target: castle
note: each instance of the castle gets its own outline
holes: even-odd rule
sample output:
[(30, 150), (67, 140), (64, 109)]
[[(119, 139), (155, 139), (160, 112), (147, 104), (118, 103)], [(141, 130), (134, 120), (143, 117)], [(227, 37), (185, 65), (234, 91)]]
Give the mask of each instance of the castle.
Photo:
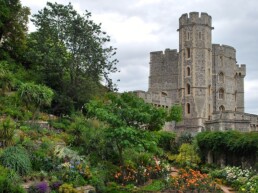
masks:
[(165, 128), (176, 131), (184, 131), (197, 132), (205, 130), (228, 130), (251, 131), (258, 131), (258, 116), (244, 112), (244, 78), (246, 74), (246, 65), (243, 64), (239, 65), (236, 60), (236, 51), (233, 47), (225, 45), (212, 44), (212, 18), (206, 13), (191, 12), (190, 14), (183, 14), (179, 19), (179, 50), (173, 49), (167, 49), (163, 51), (150, 52), (150, 64), (149, 87), (148, 92), (140, 91), (135, 91), (136, 94), (147, 102), (159, 107), (168, 108), (176, 104), (181, 104), (183, 108), (183, 121), (176, 124), (167, 123)]

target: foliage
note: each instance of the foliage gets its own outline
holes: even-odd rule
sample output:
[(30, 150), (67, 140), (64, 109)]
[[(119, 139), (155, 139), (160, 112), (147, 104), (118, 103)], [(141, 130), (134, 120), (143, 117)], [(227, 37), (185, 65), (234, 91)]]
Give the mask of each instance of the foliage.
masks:
[(256, 176), (252, 176), (246, 183), (242, 185), (239, 189), (240, 192), (244, 192), (257, 193), (258, 191), (258, 175), (254, 175)]
[(112, 90), (114, 85), (109, 77), (109, 74), (117, 71), (116, 65), (117, 61), (114, 57), (116, 49), (111, 46), (106, 46), (110, 39), (106, 32), (101, 31), (101, 25), (95, 23), (91, 19), (91, 13), (87, 11), (82, 15), (77, 12), (70, 3), (66, 5), (48, 2), (46, 7), (33, 16), (32, 21), (37, 28), (36, 32), (30, 34), (28, 41), (29, 46), (27, 52), (28, 67), (39, 75), (38, 82), (45, 84), (57, 92), (53, 102), (53, 109), (57, 115), (64, 113), (71, 114), (73, 109), (80, 110), (85, 103), (95, 95), (100, 95), (107, 90), (101, 84), (102, 79), (107, 80), (107, 86)]
[(63, 184), (59, 187), (58, 191), (59, 189), (59, 193), (78, 193), (78, 191), (74, 188), (73, 187), (71, 184), (65, 184), (67, 183)]
[(170, 151), (175, 147), (173, 147), (175, 142), (176, 134), (171, 132), (163, 131), (157, 131), (159, 132), (155, 132), (155, 137), (159, 138), (158, 139), (158, 146), (162, 148), (162, 149), (166, 151)]
[(7, 119), (1, 121), (0, 124), (0, 144), (4, 147), (6, 147), (12, 145), (13, 141), (14, 131), (16, 126), (14, 121), (8, 117), (9, 118), (5, 118)]
[(67, 147), (59, 145), (57, 145), (54, 150), (54, 155), (60, 159), (61, 159), (74, 162), (81, 161), (85, 158), (84, 157), (77, 154), (79, 153)]
[(255, 172), (252, 168), (248, 169), (241, 169), (240, 167), (232, 166), (227, 166), (219, 170), (215, 170), (211, 172), (211, 176), (214, 178), (219, 178), (221, 179), (231, 186), (232, 186), (241, 192), (243, 189), (248, 190), (250, 190), (246, 192), (248, 192), (252, 189), (253, 192), (256, 192), (253, 190), (258, 190), (256, 186), (258, 185), (258, 181), (253, 183), (254, 179), (258, 179), (257, 178), (256, 170)]
[(121, 166), (119, 171), (117, 172), (116, 173), (114, 177), (116, 181), (121, 183), (124, 184), (130, 184), (141, 185), (145, 183), (151, 179), (156, 179), (161, 177), (166, 178), (169, 173), (169, 166), (162, 160), (156, 157), (150, 157), (147, 155), (143, 153), (142, 155), (141, 153), (137, 161), (138, 162), (126, 162), (125, 166)]
[(12, 181), (12, 178), (10, 178), (10, 173), (11, 171), (6, 168), (4, 168), (4, 167), (0, 165), (0, 192), (7, 193), (23, 193), (27, 192), (18, 184), (14, 182), (18, 182), (16, 181)]
[(246, 165), (245, 161), (248, 161), (249, 166), (255, 166), (255, 160), (257, 160), (258, 152), (258, 133), (253, 132), (247, 133), (243, 133), (236, 131), (230, 131), (222, 132), (219, 131), (215, 132), (203, 132), (199, 133), (196, 137), (197, 143), (204, 160), (208, 153), (212, 153), (216, 159), (216, 155), (223, 155), (226, 159), (226, 164), (235, 165)]
[(107, 138), (114, 143), (115, 147), (117, 150), (119, 157), (120, 163), (123, 167), (124, 163), (123, 153), (126, 147), (127, 148), (135, 146), (142, 147), (140, 151), (144, 151), (144, 149), (149, 147), (151, 142), (146, 140), (146, 136), (148, 136), (147, 130), (148, 131), (160, 130), (165, 122), (166, 115), (166, 111), (162, 109), (158, 109), (149, 104), (146, 103), (141, 99), (137, 97), (132, 93), (124, 93), (120, 95), (112, 93), (108, 93), (105, 98), (97, 100), (93, 100), (86, 105), (87, 115), (91, 117), (95, 117), (101, 121), (105, 122), (108, 124), (106, 132), (107, 132)]
[(105, 98), (97, 100), (93, 100), (88, 104), (86, 106), (87, 112), (89, 116), (95, 117), (102, 121), (107, 122), (112, 128), (125, 127), (130, 127), (139, 129), (143, 129), (153, 131), (157, 131), (161, 129), (165, 122), (166, 115), (166, 111), (163, 109), (158, 109), (154, 107), (150, 104), (145, 103), (144, 101), (136, 96), (132, 93), (121, 93), (123, 94), (108, 93)]
[(0, 43), (1, 41), (0, 48), (0, 53), (1, 59), (6, 58), (8, 58), (8, 55), (16, 59), (22, 59), (22, 55), (26, 46), (26, 37), (27, 29), (28, 17), (30, 13), (29, 8), (21, 5), (20, 0), (1, 0), (0, 3)]
[(152, 183), (151, 183), (147, 185), (142, 188), (141, 189), (145, 191), (152, 191), (152, 192), (156, 191), (160, 191), (164, 189), (165, 187), (165, 182), (164, 184), (163, 180), (153, 180)]
[(179, 150), (179, 153), (176, 158), (176, 162), (182, 166), (185, 166), (196, 167), (201, 161), (193, 145), (185, 143), (186, 144), (182, 144)]
[(38, 183), (32, 185), (32, 186), (29, 187), (28, 192), (29, 193), (48, 193), (49, 191), (49, 187), (47, 182), (43, 181)]
[(0, 86), (2, 95), (5, 95), (6, 92), (11, 90), (14, 86), (14, 77), (12, 73), (8, 70), (6, 66), (7, 66), (7, 63), (3, 61), (0, 61)]
[(171, 107), (167, 120), (169, 121), (173, 120), (172, 121), (178, 122), (182, 121), (183, 117), (183, 110), (181, 105), (175, 105)]
[(21, 175), (25, 175), (29, 173), (31, 170), (31, 164), (27, 150), (20, 146), (10, 146), (12, 147), (7, 147), (3, 152), (0, 158), (0, 161), (2, 165), (9, 168), (14, 170)]
[(258, 133), (242, 133), (235, 131), (229, 131), (225, 132), (202, 132), (200, 133), (196, 136), (198, 143), (202, 151), (209, 150), (216, 152), (226, 151), (231, 152), (237, 153), (241, 155), (245, 155), (255, 153), (258, 151)]
[(28, 109), (33, 111), (33, 119), (34, 121), (35, 114), (39, 109), (41, 107), (50, 105), (54, 94), (52, 90), (49, 88), (43, 85), (37, 85), (33, 83), (25, 83), (19, 86), (21, 87), (19, 88), (17, 93), (21, 100), (26, 106)]
[(178, 192), (196, 191), (201, 192), (199, 191), (210, 192), (221, 192), (217, 186), (207, 174), (203, 174), (199, 172), (201, 171), (196, 171), (191, 169), (187, 171), (183, 169), (179, 170), (179, 171), (177, 176), (172, 176), (170, 181), (169, 184), (170, 189), (180, 191)]

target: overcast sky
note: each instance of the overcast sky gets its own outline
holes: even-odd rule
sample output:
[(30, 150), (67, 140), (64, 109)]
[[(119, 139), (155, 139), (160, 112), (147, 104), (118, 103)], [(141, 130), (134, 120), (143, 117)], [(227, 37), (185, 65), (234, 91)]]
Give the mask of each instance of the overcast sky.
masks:
[[(245, 112), (258, 114), (258, 10), (258, 0), (69, 0), (48, 0), (51, 2), (57, 2), (67, 5), (70, 1), (78, 12), (83, 13), (85, 9), (92, 13), (92, 19), (97, 23), (102, 23), (102, 29), (108, 33), (111, 37), (111, 44), (118, 49), (116, 57), (119, 61), (118, 67), (121, 72), (112, 76), (114, 81), (121, 79), (118, 83), (119, 92), (137, 90), (143, 90), (147, 91), (148, 87), (149, 65), (149, 53), (152, 51), (161, 51), (167, 48), (178, 49), (178, 19), (184, 13), (188, 13), (194, 11), (201, 12), (205, 12), (212, 16), (213, 27), (215, 28), (212, 33), (212, 43), (230, 45), (236, 49), (236, 55), (238, 64), (246, 64), (247, 68), (247, 74), (245, 80)], [(31, 8), (32, 15), (45, 7), (47, 1), (43, 0), (21, 0), (22, 4)], [(30, 31), (34, 27), (30, 25)]]

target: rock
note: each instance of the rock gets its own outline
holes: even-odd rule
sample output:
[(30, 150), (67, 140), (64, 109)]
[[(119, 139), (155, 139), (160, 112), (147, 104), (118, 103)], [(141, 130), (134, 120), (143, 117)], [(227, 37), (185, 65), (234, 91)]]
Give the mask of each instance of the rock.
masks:
[(76, 189), (81, 192), (84, 193), (95, 193), (96, 191), (94, 187), (89, 185), (87, 186), (77, 187)]

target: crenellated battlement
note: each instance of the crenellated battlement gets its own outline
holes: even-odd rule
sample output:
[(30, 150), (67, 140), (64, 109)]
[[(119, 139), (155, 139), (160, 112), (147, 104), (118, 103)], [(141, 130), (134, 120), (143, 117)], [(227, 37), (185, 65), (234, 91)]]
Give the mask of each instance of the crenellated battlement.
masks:
[(180, 28), (184, 25), (188, 25), (195, 24), (204, 25), (208, 26), (212, 28), (212, 17), (207, 14), (208, 13), (201, 12), (201, 15), (199, 15), (199, 12), (190, 12), (189, 15), (187, 13), (183, 14), (182, 15), (179, 19), (179, 28)]
[(158, 51), (150, 52), (150, 60), (151, 62), (155, 61), (160, 60), (163, 58), (171, 56), (174, 57), (176, 57), (178, 52), (177, 53), (177, 49), (171, 49), (167, 48), (164, 52), (162, 51)]
[(230, 58), (234, 58), (235, 60), (236, 56), (236, 51), (234, 47), (226, 45), (214, 44), (212, 44), (213, 51), (213, 55), (218, 55)]

